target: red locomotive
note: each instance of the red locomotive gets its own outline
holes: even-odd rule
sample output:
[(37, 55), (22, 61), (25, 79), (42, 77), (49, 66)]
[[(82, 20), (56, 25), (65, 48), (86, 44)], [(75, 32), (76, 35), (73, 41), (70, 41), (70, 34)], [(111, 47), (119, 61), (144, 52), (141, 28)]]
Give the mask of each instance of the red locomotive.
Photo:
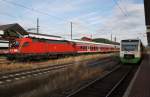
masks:
[(56, 56), (60, 55), (73, 54), (88, 53), (99, 52), (103, 53), (119, 51), (119, 47), (116, 45), (101, 43), (89, 42), (85, 41), (71, 40), (65, 40), (60, 37), (47, 35), (41, 34), (33, 34), (33, 33), (29, 35), (29, 36), (16, 39), (11, 45), (10, 52), (9, 50), (10, 54), (9, 53), (8, 58), (22, 58), (20, 57), (26, 58), (31, 57), (29, 58), (42, 57), (48, 57), (56, 55)]

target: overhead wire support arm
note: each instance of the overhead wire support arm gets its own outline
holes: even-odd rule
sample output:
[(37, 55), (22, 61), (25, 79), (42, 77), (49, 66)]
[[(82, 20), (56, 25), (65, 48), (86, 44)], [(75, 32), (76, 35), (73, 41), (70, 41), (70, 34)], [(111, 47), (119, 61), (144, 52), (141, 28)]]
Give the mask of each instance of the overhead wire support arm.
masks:
[(37, 35), (39, 32), (39, 26), (40, 28), (39, 23), (39, 18), (37, 18)]

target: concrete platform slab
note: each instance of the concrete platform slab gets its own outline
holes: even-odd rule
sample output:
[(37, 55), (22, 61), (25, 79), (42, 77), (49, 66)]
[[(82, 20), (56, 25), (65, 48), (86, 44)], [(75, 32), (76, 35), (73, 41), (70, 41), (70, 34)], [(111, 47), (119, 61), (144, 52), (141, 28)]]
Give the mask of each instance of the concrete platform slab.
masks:
[(150, 54), (147, 54), (145, 58), (143, 60), (136, 74), (135, 75), (135, 76), (131, 82), (126, 92), (123, 97), (150, 97)]

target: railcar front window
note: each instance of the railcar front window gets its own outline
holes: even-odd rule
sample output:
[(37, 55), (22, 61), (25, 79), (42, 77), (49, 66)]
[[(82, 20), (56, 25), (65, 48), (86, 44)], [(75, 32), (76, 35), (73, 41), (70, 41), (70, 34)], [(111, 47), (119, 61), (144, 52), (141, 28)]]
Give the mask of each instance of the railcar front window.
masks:
[(138, 45), (122, 45), (122, 51), (137, 51), (138, 49)]

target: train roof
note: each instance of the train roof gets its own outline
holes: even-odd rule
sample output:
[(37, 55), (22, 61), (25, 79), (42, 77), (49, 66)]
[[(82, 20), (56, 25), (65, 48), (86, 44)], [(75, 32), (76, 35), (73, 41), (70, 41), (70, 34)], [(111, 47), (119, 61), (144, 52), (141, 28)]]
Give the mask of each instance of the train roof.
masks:
[(49, 35), (45, 34), (33, 33), (29, 33), (29, 35), (25, 37), (37, 38), (42, 39), (55, 40), (63, 40), (65, 39), (59, 36)]
[(141, 42), (142, 43), (141, 39), (125, 39), (121, 40), (121, 42)]
[(77, 43), (83, 43), (90, 44), (94, 44), (99, 45), (99, 44), (103, 45), (114, 46), (114, 44), (109, 44), (103, 43), (99, 43), (87, 41), (75, 40), (67, 40), (69, 41)]
[(133, 40), (138, 41), (136, 40), (140, 41), (142, 40), (139, 39), (124, 39), (120, 41), (135, 41)]

